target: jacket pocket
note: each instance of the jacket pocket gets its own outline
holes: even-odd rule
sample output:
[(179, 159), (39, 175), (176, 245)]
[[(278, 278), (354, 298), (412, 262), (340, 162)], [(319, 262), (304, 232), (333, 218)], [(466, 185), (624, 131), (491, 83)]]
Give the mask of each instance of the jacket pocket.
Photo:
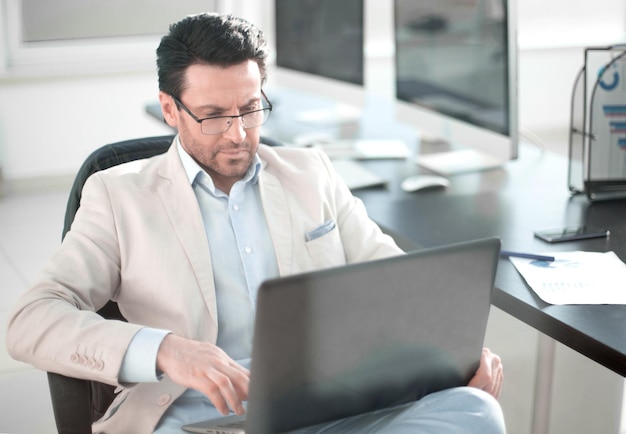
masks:
[[(130, 394), (131, 390), (129, 389), (122, 389), (117, 395), (114, 400), (105, 413), (97, 422), (102, 422), (107, 420), (114, 415)], [(120, 389), (118, 388), (116, 391)]]
[(334, 222), (328, 221), (318, 228), (307, 233), (307, 238), (306, 247), (314, 268), (325, 268), (344, 265), (346, 264), (345, 254), (339, 232)]

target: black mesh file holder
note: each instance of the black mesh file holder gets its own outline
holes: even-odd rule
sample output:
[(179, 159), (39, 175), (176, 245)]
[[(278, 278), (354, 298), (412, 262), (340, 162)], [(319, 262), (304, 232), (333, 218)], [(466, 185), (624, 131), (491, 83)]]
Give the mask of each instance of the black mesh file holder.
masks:
[(576, 194), (584, 192), (584, 159), (585, 137), (586, 131), (584, 123), (583, 81), (585, 73), (585, 67), (583, 66), (576, 76), (575, 82), (572, 93), (571, 102), (569, 141), (568, 185), (570, 192)]
[(594, 201), (626, 198), (626, 45), (585, 49), (585, 64), (577, 76), (572, 95), (568, 181), (570, 191), (574, 193), (585, 193), (590, 200)]

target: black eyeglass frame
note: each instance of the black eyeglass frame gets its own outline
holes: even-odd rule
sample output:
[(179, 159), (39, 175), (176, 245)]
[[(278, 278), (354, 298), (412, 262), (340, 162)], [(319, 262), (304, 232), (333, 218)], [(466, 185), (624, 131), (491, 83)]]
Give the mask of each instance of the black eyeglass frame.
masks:
[(201, 128), (201, 132), (206, 135), (212, 135), (223, 134), (229, 130), (233, 123), (231, 120), (231, 122), (225, 130), (220, 132), (206, 134), (202, 129), (202, 122), (206, 120), (215, 119), (224, 119), (229, 118), (233, 121), (236, 118), (241, 118), (243, 123), (243, 116), (253, 113), (264, 111), (268, 111), (268, 114), (266, 118), (263, 123), (254, 127), (243, 127), (246, 129), (253, 128), (257, 128), (261, 126), (266, 123), (269, 118), (269, 113), (271, 113), (273, 106), (263, 90), (261, 90), (262, 97), (266, 102), (269, 106), (260, 109), (254, 110), (236, 115), (214, 116), (213, 117), (199, 118), (190, 111), (176, 96), (172, 95), (171, 96), (178, 107), (182, 108), (195, 122), (199, 123)]

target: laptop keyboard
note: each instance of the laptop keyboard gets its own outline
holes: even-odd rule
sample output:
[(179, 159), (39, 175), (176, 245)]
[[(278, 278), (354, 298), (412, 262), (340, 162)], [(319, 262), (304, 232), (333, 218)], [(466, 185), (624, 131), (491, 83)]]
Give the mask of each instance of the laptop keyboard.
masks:
[(242, 421), (237, 421), (229, 423), (223, 424), (223, 427), (228, 428), (241, 428), (241, 429), (245, 428), (245, 420), (240, 420)]

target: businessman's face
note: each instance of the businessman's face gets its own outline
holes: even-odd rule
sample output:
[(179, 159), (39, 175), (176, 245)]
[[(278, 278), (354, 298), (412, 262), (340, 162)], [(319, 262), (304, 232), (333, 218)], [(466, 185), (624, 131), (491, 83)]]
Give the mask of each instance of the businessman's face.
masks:
[[(182, 146), (209, 174), (218, 188), (227, 193), (235, 182), (243, 177), (248, 169), (257, 150), (260, 138), (260, 127), (244, 128), (241, 117), (216, 119), (202, 125), (182, 108), (179, 109), (171, 96), (161, 92), (160, 99), (164, 116), (169, 125), (177, 127)], [(178, 99), (197, 119), (211, 118), (221, 116), (236, 116), (262, 108), (261, 77), (257, 64), (253, 61), (247, 61), (238, 65), (228, 67), (200, 64), (190, 66), (186, 72), (184, 90)], [(229, 120), (233, 123), (228, 127)]]

